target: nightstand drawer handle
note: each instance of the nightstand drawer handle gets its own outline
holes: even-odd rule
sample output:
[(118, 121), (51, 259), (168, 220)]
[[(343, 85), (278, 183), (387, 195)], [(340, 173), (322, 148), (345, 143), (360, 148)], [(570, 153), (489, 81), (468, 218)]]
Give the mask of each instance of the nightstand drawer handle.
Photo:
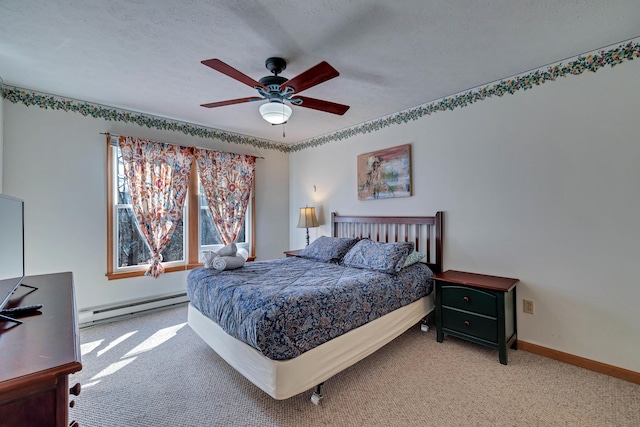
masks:
[(470, 322), (466, 320), (464, 321), (464, 325), (468, 327), (470, 326)]
[(463, 299), (464, 302), (469, 303), (470, 299), (468, 296), (464, 296)]

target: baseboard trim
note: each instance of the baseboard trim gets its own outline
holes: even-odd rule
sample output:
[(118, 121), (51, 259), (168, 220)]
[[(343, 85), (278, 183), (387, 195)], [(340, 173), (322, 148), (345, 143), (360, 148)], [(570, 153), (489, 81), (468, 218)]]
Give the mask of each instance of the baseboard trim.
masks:
[(567, 353), (534, 344), (517, 340), (518, 350), (522, 350), (546, 357), (576, 366), (634, 383), (640, 384), (640, 373), (584, 358)]

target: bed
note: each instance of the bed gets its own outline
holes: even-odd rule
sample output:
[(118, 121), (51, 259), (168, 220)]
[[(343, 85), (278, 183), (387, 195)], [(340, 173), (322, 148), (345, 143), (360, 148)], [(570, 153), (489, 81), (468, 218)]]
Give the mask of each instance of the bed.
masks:
[[(427, 317), (434, 309), (432, 274), (442, 271), (442, 211), (433, 216), (417, 217), (345, 216), (331, 213), (332, 236), (321, 236), (296, 257), (247, 263), (241, 269), (226, 271), (198, 268), (189, 273), (187, 283), (189, 325), (215, 352), (250, 381), (275, 399), (286, 399), (316, 387), (312, 400), (316, 405), (321, 398), (320, 385), (334, 375), (366, 357)], [(426, 255), (418, 262), (414, 262), (421, 255)], [(407, 258), (414, 260), (411, 266)]]

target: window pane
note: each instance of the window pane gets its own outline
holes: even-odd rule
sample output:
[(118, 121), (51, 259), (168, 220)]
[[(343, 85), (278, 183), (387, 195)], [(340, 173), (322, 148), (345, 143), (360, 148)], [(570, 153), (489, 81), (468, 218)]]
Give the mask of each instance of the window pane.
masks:
[(246, 226), (245, 228), (246, 220), (246, 214), (245, 216), (245, 220), (241, 229), (240, 230), (237, 240), (238, 243), (246, 243), (245, 232)]
[[(213, 222), (213, 218), (209, 209), (208, 204), (200, 183), (198, 181), (200, 212), (199, 220), (200, 234), (200, 246), (217, 245), (222, 245), (223, 243), (219, 233)], [(245, 230), (250, 207), (248, 207), (243, 225), (236, 240), (236, 243), (247, 243)]]
[[(117, 248), (117, 267), (123, 267), (150, 264), (151, 254), (143, 238), (138, 229), (132, 207), (127, 206), (117, 208), (117, 225), (118, 229)], [(170, 242), (162, 253), (163, 258), (163, 262), (180, 261), (184, 260), (183, 245), (183, 239), (184, 233), (182, 220), (181, 219)]]
[(117, 267), (123, 267), (143, 264), (147, 264), (150, 257), (149, 251), (146, 244), (138, 231), (134, 215), (131, 207), (117, 208), (118, 243), (117, 247), (118, 249), (117, 259), (118, 259)]
[(222, 240), (213, 222), (212, 216), (208, 207), (208, 205), (206, 205), (200, 209), (200, 244), (203, 246), (211, 245), (222, 244)]
[[(120, 148), (115, 146), (116, 164), (116, 192), (116, 201), (118, 205), (116, 219), (117, 246), (116, 263), (118, 268), (122, 267), (151, 264), (151, 253), (142, 236), (139, 232), (131, 204), (131, 200), (125, 174), (123, 157)], [(184, 236), (183, 224), (181, 219), (174, 233), (170, 242), (162, 253), (163, 262), (184, 261), (184, 252), (183, 248)]]
[(165, 249), (162, 253), (163, 259), (164, 262), (179, 261), (184, 261), (184, 256), (183, 245), (184, 239), (183, 218), (181, 218), (178, 223), (171, 240)]
[(117, 197), (116, 204), (131, 204), (131, 201), (127, 185), (123, 159), (121, 151), (119, 147), (116, 149), (117, 163)]
[[(213, 222), (213, 219), (207, 204), (206, 206), (201, 206), (200, 213), (200, 245), (203, 246), (221, 244), (223, 243), (219, 233)], [(246, 219), (245, 215), (245, 220), (236, 240), (236, 243), (246, 243), (245, 231)]]

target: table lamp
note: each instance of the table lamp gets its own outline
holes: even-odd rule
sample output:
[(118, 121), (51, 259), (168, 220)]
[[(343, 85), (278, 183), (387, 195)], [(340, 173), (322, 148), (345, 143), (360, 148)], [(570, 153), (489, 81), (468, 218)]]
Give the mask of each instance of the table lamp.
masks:
[(309, 228), (318, 227), (319, 225), (318, 221), (316, 217), (315, 208), (313, 207), (304, 207), (300, 209), (300, 215), (298, 224), (296, 228), (306, 228), (306, 241), (307, 247), (309, 244)]

